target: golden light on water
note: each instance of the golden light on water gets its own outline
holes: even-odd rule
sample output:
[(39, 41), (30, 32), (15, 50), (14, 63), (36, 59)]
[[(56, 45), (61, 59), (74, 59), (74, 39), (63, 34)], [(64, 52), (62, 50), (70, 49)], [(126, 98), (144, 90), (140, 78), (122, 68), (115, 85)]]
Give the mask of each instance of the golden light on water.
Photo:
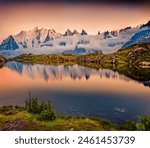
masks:
[(91, 75), (89, 79), (87, 81), (83, 75), (80, 79), (73, 80), (69, 75), (64, 75), (59, 79), (54, 78), (50, 75), (48, 75), (48, 79), (46, 81), (39, 73), (32, 75), (34, 76), (29, 75), (24, 71), (21, 75), (18, 73), (9, 69), (9, 68), (4, 67), (4, 68), (0, 70), (0, 83), (1, 81), (0, 90), (1, 90), (0, 94), (9, 91), (11, 94), (11, 91), (27, 90), (27, 94), (30, 89), (34, 88), (35, 89), (41, 88), (47, 90), (47, 89), (51, 90), (55, 90), (60, 91), (58, 90), (72, 92), (70, 91), (97, 93), (119, 93), (123, 95), (124, 94), (138, 94), (143, 95), (145, 96), (150, 95), (149, 87), (145, 88), (143, 84), (133, 80), (126, 80), (118, 78), (119, 77), (114, 78), (110, 77), (109, 79), (105, 77), (100, 77), (100, 75)]

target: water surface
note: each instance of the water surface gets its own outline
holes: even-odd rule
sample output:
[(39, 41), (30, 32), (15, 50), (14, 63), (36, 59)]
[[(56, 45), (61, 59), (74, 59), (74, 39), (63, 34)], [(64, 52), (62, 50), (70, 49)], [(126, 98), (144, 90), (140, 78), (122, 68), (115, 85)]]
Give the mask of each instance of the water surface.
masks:
[(43, 101), (51, 100), (57, 112), (62, 114), (69, 115), (80, 115), (94, 117), (99, 117), (110, 120), (114, 122), (121, 122), (127, 119), (135, 119), (139, 115), (144, 115), (150, 113), (150, 91), (149, 82), (142, 83), (131, 79), (125, 76), (111, 70), (107, 69), (101, 69), (97, 70), (81, 66), (76, 65), (72, 66), (61, 66), (35, 65), (27, 65), (15, 62), (8, 62), (4, 67), (0, 69), (0, 105), (23, 105), (25, 101), (28, 97), (28, 94), (30, 91), (32, 96), (36, 96)]

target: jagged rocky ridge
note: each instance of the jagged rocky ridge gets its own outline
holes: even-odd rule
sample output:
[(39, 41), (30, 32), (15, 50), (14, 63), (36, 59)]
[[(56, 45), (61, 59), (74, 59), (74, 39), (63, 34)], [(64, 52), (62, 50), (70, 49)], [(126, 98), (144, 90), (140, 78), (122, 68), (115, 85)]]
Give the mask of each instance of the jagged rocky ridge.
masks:
[[(86, 31), (83, 29), (80, 34), (77, 30), (72, 31), (68, 29), (67, 30), (64, 34), (59, 33), (57, 32), (53, 29), (43, 29), (45, 28), (38, 29), (38, 27), (36, 27), (32, 30), (26, 31), (22, 31), (18, 34), (13, 36), (11, 35), (6, 39), (4, 40), (0, 46), (0, 50), (4, 50), (2, 51), (7, 55), (7, 54), (11, 55), (10, 51), (12, 50), (16, 50), (16, 54), (29, 53), (39, 54), (39, 51), (46, 54), (47, 53), (52, 54), (50, 53), (61, 54), (59, 53), (68, 54), (79, 55), (98, 52), (102, 53), (112, 53), (123, 47), (124, 48), (136, 43), (139, 42), (149, 43), (150, 41), (150, 20), (148, 23), (140, 26), (131, 28), (132, 27), (127, 27), (123, 29), (121, 29), (117, 31), (108, 31), (101, 33), (99, 31), (97, 35), (88, 35)], [(6, 52), (4, 52), (4, 51), (5, 50), (10, 50)]]

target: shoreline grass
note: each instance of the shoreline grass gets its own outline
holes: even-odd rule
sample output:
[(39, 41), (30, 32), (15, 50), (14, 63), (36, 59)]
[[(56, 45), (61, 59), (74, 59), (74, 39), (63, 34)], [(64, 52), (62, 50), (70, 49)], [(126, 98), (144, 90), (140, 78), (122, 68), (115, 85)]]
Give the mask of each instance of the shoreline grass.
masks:
[[(143, 117), (138, 117), (136, 121), (129, 120), (122, 124), (113, 123), (107, 120), (105, 120), (98, 118), (94, 118), (79, 116), (67, 116), (63, 115), (55, 114), (55, 118), (51, 118), (53, 112), (54, 108), (47, 103), (42, 104), (44, 103), (39, 103), (35, 98), (30, 98), (30, 101), (32, 101), (32, 103), (27, 105), (26, 103), (24, 107), (14, 106), (16, 107), (10, 106), (6, 106), (0, 107), (0, 130), (3, 131), (15, 131), (13, 130), (20, 131), (150, 131), (150, 115), (147, 115)], [(27, 110), (28, 106), (29, 106), (33, 109), (31, 110)], [(47, 112), (45, 117), (45, 114), (40, 114), (44, 111), (44, 112)]]

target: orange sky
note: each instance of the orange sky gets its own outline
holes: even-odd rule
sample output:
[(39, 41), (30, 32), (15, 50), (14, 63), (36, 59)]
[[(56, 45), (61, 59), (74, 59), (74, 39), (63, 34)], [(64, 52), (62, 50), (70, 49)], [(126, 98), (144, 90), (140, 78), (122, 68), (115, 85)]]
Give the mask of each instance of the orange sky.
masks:
[(64, 31), (68, 28), (72, 30), (76, 28), (79, 32), (83, 28), (90, 34), (97, 34), (98, 30), (102, 31), (119, 29), (128, 26), (136, 26), (140, 24), (146, 23), (150, 18), (150, 8), (142, 5), (140, 6), (133, 6), (125, 5), (127, 6), (119, 5), (121, 6), (111, 5), (99, 5), (101, 4), (96, 5), (74, 4), (66, 4), (36, 3), (27, 3), (29, 4), (22, 3), (14, 4), (0, 4), (0, 42), (10, 34), (14, 35), (18, 33), (22, 30), (28, 30), (33, 29), (36, 25), (40, 28), (43, 27), (48, 29), (53, 28), (58, 32), (64, 33)]

